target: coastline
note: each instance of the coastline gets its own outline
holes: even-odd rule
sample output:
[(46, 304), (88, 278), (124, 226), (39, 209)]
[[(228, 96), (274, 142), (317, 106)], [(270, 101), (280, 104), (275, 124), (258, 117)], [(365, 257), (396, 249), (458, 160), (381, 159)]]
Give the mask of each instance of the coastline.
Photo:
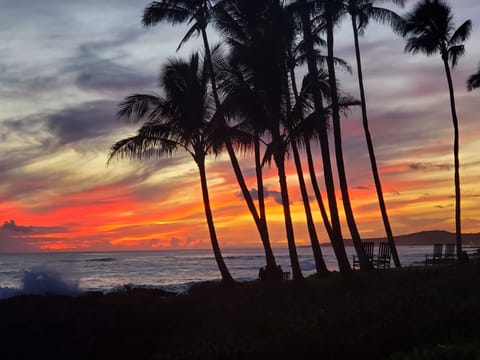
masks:
[(380, 271), (369, 273), (356, 272), (347, 276), (335, 272), (324, 278), (309, 277), (302, 285), (293, 282), (267, 283), (256, 281), (238, 283), (229, 288), (217, 283), (195, 284), (187, 294), (175, 295), (158, 290), (138, 289), (133, 288), (109, 294), (90, 292), (76, 297), (27, 295), (0, 301), (0, 358), (5, 359), (47, 358), (52, 359), (244, 359), (289, 359), (317, 357), (336, 359), (362, 358), (377, 359), (404, 359), (401, 354), (441, 345), (448, 350), (457, 349), (462, 344), (476, 343), (480, 338), (480, 331), (477, 326), (480, 320), (480, 290), (476, 285), (480, 280), (480, 265), (476, 262), (461, 266), (455, 265)]

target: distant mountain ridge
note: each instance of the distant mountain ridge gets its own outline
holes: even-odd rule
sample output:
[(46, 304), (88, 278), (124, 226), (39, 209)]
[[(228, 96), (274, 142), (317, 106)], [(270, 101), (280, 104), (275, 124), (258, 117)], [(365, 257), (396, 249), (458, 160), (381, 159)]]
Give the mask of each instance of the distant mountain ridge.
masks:
[[(446, 231), (438, 230), (433, 230), (431, 231), (424, 231), (403, 235), (395, 236), (395, 241), (397, 245), (405, 245), (409, 246), (418, 245), (424, 246), (427, 245), (431, 245), (435, 243), (455, 243), (457, 234)], [(462, 234), (462, 242), (464, 246), (474, 245), (475, 246), (480, 246), (480, 233), (469, 233), (465, 234)], [(377, 238), (363, 239), (363, 241), (374, 241), (375, 243), (384, 242), (388, 240), (385, 238)], [(352, 245), (352, 241), (349, 239), (345, 239), (345, 245)]]

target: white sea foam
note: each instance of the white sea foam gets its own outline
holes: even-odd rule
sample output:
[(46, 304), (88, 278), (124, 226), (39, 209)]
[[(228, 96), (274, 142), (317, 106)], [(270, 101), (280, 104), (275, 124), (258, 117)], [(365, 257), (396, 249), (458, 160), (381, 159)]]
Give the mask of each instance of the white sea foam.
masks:
[(26, 294), (41, 295), (67, 295), (69, 296), (78, 295), (81, 291), (78, 286), (78, 281), (71, 278), (53, 269), (45, 267), (35, 267), (30, 270), (24, 271), (21, 281), (21, 285), (19, 288), (7, 287), (0, 287), (0, 299)]

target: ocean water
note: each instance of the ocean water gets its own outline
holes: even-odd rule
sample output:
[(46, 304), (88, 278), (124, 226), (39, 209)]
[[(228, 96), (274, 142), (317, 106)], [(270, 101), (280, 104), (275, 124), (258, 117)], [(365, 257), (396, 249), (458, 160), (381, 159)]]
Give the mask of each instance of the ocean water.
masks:
[[(73, 294), (85, 291), (99, 291), (106, 292), (120, 289), (126, 285), (152, 287), (178, 292), (187, 290), (192, 283), (206, 281), (219, 280), (219, 273), (211, 250), (163, 250), (158, 251), (93, 252), (71, 253), (0, 254), (0, 298), (27, 293), (40, 294), (44, 293)], [(235, 280), (243, 281), (256, 279), (260, 267), (265, 265), (263, 249), (225, 249), (222, 254)], [(414, 266), (422, 265), (426, 254), (431, 254), (431, 246), (399, 246), (398, 250), (403, 266)], [(304, 275), (312, 274), (315, 270), (311, 247), (298, 248), (300, 264)], [(277, 263), (281, 265), (284, 271), (290, 271), (288, 249), (274, 249)], [(338, 270), (331, 246), (324, 246), (322, 250), (329, 270)], [(354, 252), (354, 248), (346, 247), (350, 261)]]

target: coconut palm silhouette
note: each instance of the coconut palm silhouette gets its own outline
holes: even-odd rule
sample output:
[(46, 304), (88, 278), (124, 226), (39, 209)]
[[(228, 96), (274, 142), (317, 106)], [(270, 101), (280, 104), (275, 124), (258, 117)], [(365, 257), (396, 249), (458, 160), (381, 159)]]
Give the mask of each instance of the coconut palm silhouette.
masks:
[(207, 156), (218, 151), (217, 137), (211, 123), (213, 100), (208, 90), (209, 78), (205, 63), (202, 63), (198, 54), (193, 54), (188, 61), (180, 60), (171, 60), (163, 68), (161, 76), (161, 83), (166, 94), (165, 96), (138, 94), (127, 97), (120, 105), (120, 116), (144, 122), (136, 135), (116, 142), (111, 148), (109, 160), (116, 157), (141, 159), (145, 158), (170, 156), (181, 150), (191, 155), (199, 170), (203, 202), (211, 243), (217, 265), (224, 283), (232, 283), (233, 279), (223, 259), (217, 237), (209, 197), (205, 162)]
[(205, 54), (205, 61), (210, 76), (210, 80), (214, 102), (217, 112), (217, 118), (225, 127), (223, 132), (227, 135), (223, 139), (238, 183), (248, 208), (253, 218), (259, 233), (265, 253), (267, 265), (267, 269), (276, 269), (277, 267), (274, 255), (271, 246), (266, 220), (264, 216), (260, 216), (248, 188), (237, 158), (231, 136), (228, 136), (229, 129), (226, 125), (220, 100), (216, 81), (216, 77), (209, 40), (206, 29), (212, 18), (218, 12), (217, 8), (221, 8), (221, 3), (208, 0), (162, 0), (152, 2), (144, 9), (143, 22), (144, 26), (154, 26), (165, 21), (173, 25), (185, 23), (192, 24), (180, 43), (178, 49), (193, 36), (201, 35)]
[[(340, 271), (345, 272), (351, 271), (351, 267), (348, 261), (342, 236), (338, 206), (335, 191), (334, 179), (329, 147), (329, 142), (327, 128), (327, 119), (323, 101), (323, 96), (319, 80), (319, 73), (317, 57), (317, 53), (315, 47), (315, 38), (313, 33), (314, 27), (312, 23), (311, 16), (316, 8), (313, 3), (306, 0), (299, 0), (292, 4), (296, 8), (298, 16), (299, 15), (303, 33), (303, 45), (307, 62), (308, 70), (311, 80), (311, 90), (313, 94), (313, 100), (315, 112), (319, 126), (318, 138), (320, 145), (324, 175), (326, 189), (332, 229), (331, 243), (336, 256)], [(366, 260), (366, 256), (361, 258)]]
[[(362, 122), (365, 134), (367, 145), (377, 196), (386, 234), (391, 250), (395, 266), (400, 267), (400, 261), (396, 247), (392, 229), (389, 219), (383, 194), (382, 187), (377, 165), (373, 142), (369, 128), (366, 98), (363, 77), (362, 65), (359, 41), (359, 37), (363, 32), (371, 19), (389, 26), (399, 33), (403, 32), (404, 21), (399, 15), (392, 11), (381, 7), (375, 6), (378, 1), (374, 0), (344, 0), (344, 7), (350, 16), (354, 38), (356, 61), (362, 113)], [(404, 0), (392, 0), (393, 3), (402, 6), (404, 5)]]
[(423, 0), (415, 6), (413, 10), (405, 16), (406, 21), (404, 35), (407, 39), (407, 43), (405, 47), (405, 51), (414, 54), (421, 52), (428, 56), (440, 54), (444, 67), (449, 91), (451, 112), (454, 131), (454, 164), (455, 172), (454, 176), (455, 192), (455, 204), (456, 242), (457, 257), (460, 261), (462, 257), (461, 216), (461, 202), (459, 164), (459, 132), (453, 84), (450, 68), (456, 66), (459, 58), (464, 55), (465, 51), (463, 43), (470, 35), (472, 27), (471, 20), (465, 21), (461, 26), (456, 29), (453, 18), (453, 12), (450, 6), (444, 0)]

